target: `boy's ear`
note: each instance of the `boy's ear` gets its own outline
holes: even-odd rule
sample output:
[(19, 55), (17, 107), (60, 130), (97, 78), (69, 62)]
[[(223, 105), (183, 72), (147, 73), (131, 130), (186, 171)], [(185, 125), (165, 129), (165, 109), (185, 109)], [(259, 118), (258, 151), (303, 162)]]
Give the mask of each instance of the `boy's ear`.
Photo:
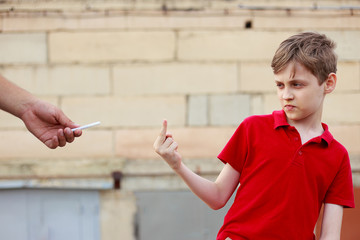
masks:
[(324, 83), (325, 93), (326, 94), (330, 93), (335, 89), (337, 80), (337, 75), (334, 73), (330, 73)]

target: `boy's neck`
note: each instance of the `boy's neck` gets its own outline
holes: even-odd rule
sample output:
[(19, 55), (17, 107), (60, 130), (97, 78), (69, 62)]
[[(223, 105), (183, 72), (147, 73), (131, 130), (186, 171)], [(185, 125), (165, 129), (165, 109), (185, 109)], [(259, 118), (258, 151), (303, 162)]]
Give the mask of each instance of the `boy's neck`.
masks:
[(324, 131), (323, 127), (321, 123), (321, 113), (319, 114), (310, 116), (304, 119), (294, 121), (290, 119), (287, 118), (288, 124), (296, 128), (300, 135), (302, 143), (303, 144), (310, 140), (311, 139), (321, 135)]

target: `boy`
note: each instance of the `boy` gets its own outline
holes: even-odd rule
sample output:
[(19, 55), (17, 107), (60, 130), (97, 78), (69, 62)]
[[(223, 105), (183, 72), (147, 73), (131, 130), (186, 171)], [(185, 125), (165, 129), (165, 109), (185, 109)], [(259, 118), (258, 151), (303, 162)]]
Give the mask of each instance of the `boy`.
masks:
[(272, 64), (278, 96), (283, 110), (267, 115), (249, 117), (243, 121), (218, 157), (225, 165), (215, 182), (209, 181), (195, 174), (182, 163), (177, 144), (171, 135), (166, 133), (168, 124), (164, 120), (162, 129), (154, 144), (155, 150), (185, 182), (193, 192), (213, 209), (218, 209), (224, 206), (240, 183), (234, 203), (225, 217), (223, 225), (218, 233), (217, 240), (241, 240), (245, 239), (256, 240), (261, 239), (272, 240), (306, 240), (315, 239), (314, 229), (323, 202), (324, 212), (320, 239), (340, 239), (340, 235), (343, 207), (354, 207), (352, 179), (349, 158), (346, 149), (332, 137), (326, 124), (321, 123), (324, 97), (335, 89), (337, 79), (336, 72), (336, 64), (337, 58), (334, 52), (335, 44), (324, 35), (308, 32), (295, 35), (281, 43), (272, 60)]

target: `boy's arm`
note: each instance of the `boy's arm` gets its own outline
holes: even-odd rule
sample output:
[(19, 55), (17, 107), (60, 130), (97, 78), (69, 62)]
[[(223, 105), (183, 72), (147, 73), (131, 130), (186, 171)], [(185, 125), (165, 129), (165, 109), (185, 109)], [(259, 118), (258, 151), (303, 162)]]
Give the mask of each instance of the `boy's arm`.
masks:
[(192, 191), (195, 194), (213, 209), (219, 209), (224, 206), (238, 185), (240, 174), (227, 163), (214, 183), (196, 174), (183, 164), (181, 160), (181, 156), (177, 150), (178, 146), (170, 134), (167, 134), (167, 121), (164, 120), (162, 129), (154, 144), (154, 149), (184, 181)]
[(335, 204), (325, 203), (321, 230), (320, 240), (339, 240), (340, 238), (342, 220), (343, 212), (343, 206), (342, 206)]

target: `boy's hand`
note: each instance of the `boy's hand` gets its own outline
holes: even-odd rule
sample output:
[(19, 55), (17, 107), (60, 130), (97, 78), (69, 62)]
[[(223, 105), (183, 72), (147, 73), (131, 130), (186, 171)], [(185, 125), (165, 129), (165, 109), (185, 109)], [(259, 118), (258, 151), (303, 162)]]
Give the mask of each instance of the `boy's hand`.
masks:
[(163, 124), (160, 133), (155, 142), (153, 146), (156, 152), (157, 153), (168, 163), (170, 167), (176, 171), (180, 166), (181, 164), (181, 156), (177, 150), (178, 149), (178, 145), (173, 139), (171, 134), (167, 133), (167, 121), (165, 120), (164, 119)]

